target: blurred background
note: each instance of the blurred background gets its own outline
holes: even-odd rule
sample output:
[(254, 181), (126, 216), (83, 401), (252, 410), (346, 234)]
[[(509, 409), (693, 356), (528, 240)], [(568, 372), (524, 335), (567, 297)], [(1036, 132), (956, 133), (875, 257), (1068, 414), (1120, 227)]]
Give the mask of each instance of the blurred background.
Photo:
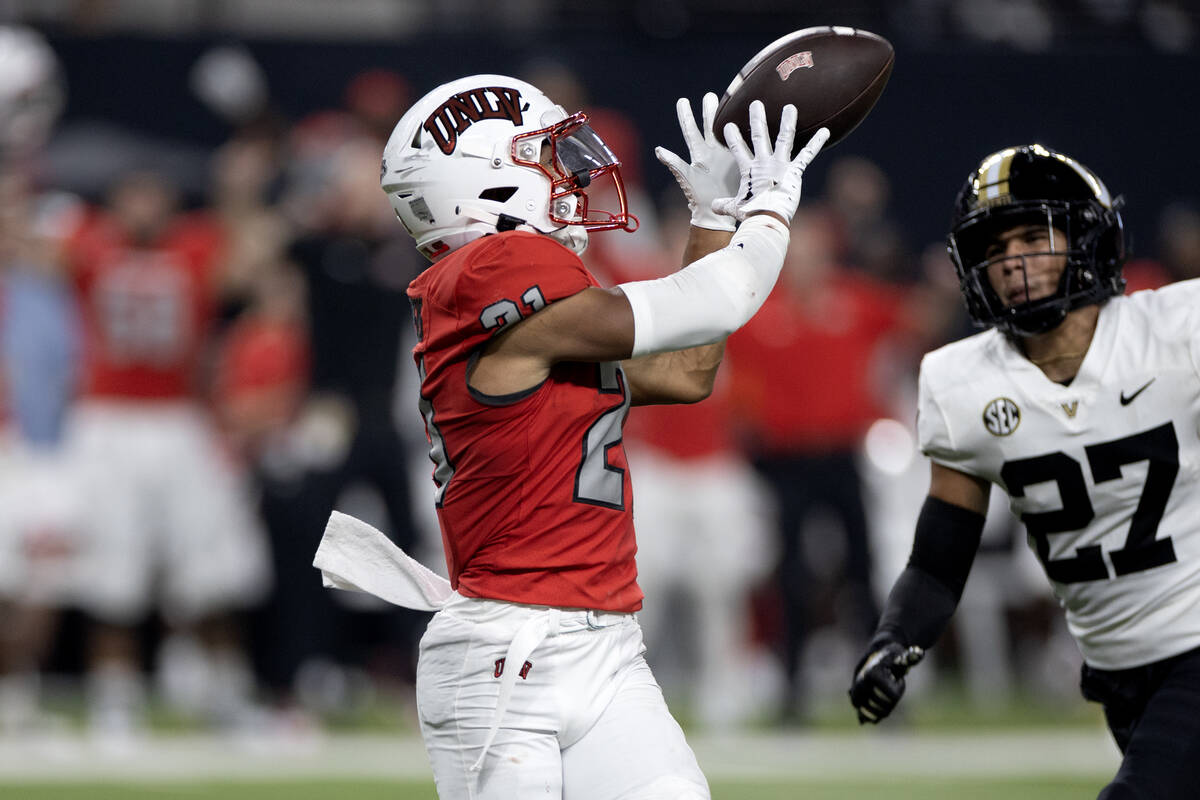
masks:
[[(673, 102), (723, 89), (743, 63), (772, 40), (799, 28), (837, 23), (883, 34), (897, 51), (893, 77), (867, 121), (810, 167), (783, 278), (759, 315), (732, 339), (716, 395), (696, 407), (634, 410), (625, 433), (634, 475), (648, 656), (680, 718), (697, 734), (852, 728), (848, 675), (907, 554), (929, 467), (914, 443), (916, 369), (923, 352), (972, 332), (943, 243), (952, 201), (966, 175), (988, 152), (1036, 141), (1080, 159), (1126, 199), (1130, 291), (1191, 277), (1200, 272), (1200, 202), (1193, 132), (1200, 117), (1200, 9), (1193, 0), (778, 0), (567, 3), (560, 0), (0, 0), (0, 744), (45, 735), (78, 737), (106, 754), (136, 754), (150, 736), (178, 730), (304, 743), (350, 727), (416, 736), (411, 694), (416, 644), (427, 617), (322, 588), (310, 561), (332, 508), (369, 520), (430, 567), (444, 571), (411, 357), (411, 316), (403, 289), (424, 267), (377, 185), (381, 146), (408, 104), (442, 81), (486, 71), (530, 80), (570, 111), (582, 108), (622, 161), (640, 231), (593, 235), (586, 263), (607, 284), (677, 269), (688, 218), (676, 185), (652, 154), (656, 144), (684, 153)], [(936, 719), (1061, 719), (1099, 725), (1075, 688), (1079, 660), (1022, 532), (999, 499), (954, 627), (914, 678), (900, 729)]]

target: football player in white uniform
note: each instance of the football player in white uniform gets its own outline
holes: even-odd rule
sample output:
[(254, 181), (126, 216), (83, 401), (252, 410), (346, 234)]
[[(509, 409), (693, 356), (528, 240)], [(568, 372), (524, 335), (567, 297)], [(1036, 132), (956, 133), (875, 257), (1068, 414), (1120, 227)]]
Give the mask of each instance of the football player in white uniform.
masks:
[(930, 490), (919, 517), (909, 563), (893, 587), (874, 637), (855, 670), (850, 696), (861, 722), (878, 722), (892, 711), (904, 691), (904, 675), (944, 630), (961, 596), (982, 531), (991, 483), (1007, 491), (1012, 512), (1023, 522), (1083, 656), (1081, 687), (1085, 697), (1103, 704), (1109, 727), (1124, 756), (1120, 770), (1099, 798), (1194, 798), (1200, 763), (1200, 427), (1200, 281), (1186, 281), (1124, 297), (1122, 207), (1096, 175), (1077, 161), (1036, 144), (1002, 150), (985, 158), (969, 177), (956, 202), (949, 247), (972, 319), (991, 329), (927, 354), (921, 365), (918, 427), (922, 448), (932, 461)]

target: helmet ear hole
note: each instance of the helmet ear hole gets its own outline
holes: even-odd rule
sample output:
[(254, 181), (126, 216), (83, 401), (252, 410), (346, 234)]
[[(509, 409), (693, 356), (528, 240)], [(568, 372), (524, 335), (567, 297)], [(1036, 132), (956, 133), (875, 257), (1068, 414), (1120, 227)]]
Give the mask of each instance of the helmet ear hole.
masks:
[(518, 191), (518, 187), (514, 186), (508, 186), (506, 187), (493, 187), (483, 190), (479, 195), (479, 199), (505, 203)]

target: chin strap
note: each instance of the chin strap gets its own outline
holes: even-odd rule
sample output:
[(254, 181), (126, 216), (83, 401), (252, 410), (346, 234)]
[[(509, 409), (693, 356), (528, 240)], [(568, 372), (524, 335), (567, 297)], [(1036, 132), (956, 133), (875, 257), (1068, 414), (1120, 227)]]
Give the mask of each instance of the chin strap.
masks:
[(521, 225), (525, 224), (525, 220), (507, 214), (499, 213), (495, 226), (498, 233), (516, 229)]

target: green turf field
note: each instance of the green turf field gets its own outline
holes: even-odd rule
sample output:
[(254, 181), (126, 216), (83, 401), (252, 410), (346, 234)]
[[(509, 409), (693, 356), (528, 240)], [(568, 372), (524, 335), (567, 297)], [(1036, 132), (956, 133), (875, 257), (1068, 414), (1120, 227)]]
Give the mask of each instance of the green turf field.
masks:
[[(914, 706), (912, 713), (877, 728), (860, 728), (840, 704), (796, 729), (754, 728), (730, 734), (689, 733), (689, 740), (709, 779), (715, 800), (907, 800), (1068, 800), (1093, 798), (1116, 770), (1120, 758), (1094, 706), (1083, 703), (1058, 704), (1030, 699), (989, 710), (972, 709), (958, 696)], [(152, 736), (133, 751), (116, 753), (96, 748), (76, 723), (51, 740), (0, 739), (0, 800), (342, 800), (436, 800), (427, 757), (409, 716), (392, 709), (389, 725), (364, 724), (338, 725), (313, 738), (290, 741), (231, 739), (180, 726), (156, 724)]]

